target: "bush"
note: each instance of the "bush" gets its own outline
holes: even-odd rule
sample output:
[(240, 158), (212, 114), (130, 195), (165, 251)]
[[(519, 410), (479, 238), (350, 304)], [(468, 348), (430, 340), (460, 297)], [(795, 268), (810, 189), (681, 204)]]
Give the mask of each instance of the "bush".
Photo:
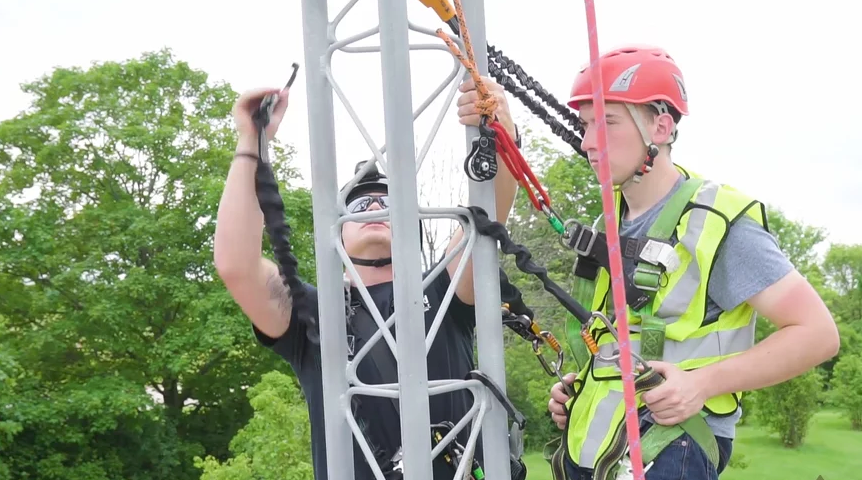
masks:
[(802, 445), (807, 434), (810, 420), (820, 407), (823, 387), (822, 375), (818, 369), (813, 369), (804, 374), (784, 382), (757, 392), (756, 399), (756, 418), (762, 425), (778, 435), (785, 447), (794, 448)]
[(849, 421), (854, 430), (862, 430), (862, 354), (846, 354), (841, 356), (839, 360), (834, 367), (831, 383), (832, 391), (830, 400), (836, 409), (840, 410)]

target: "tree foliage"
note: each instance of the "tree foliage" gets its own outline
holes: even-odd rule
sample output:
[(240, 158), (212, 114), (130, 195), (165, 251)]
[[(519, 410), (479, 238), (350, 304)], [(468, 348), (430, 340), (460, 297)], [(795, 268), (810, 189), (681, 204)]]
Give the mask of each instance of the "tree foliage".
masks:
[(832, 387), (832, 404), (837, 410), (841, 411), (848, 420), (854, 430), (862, 430), (862, 356), (856, 351), (842, 356), (835, 366), (831, 383)]
[[(212, 252), (215, 213), (236, 141), (229, 112), (237, 94), (164, 51), (121, 63), (107, 62), (86, 68), (61, 68), (23, 87), (34, 99), (29, 109), (0, 124), (0, 314), (0, 347), (4, 385), (0, 393), (2, 439), (0, 455), (14, 478), (83, 480), (197, 478), (191, 459), (196, 455), (227, 456), (227, 442), (252, 413), (241, 388), (257, 383), (262, 373), (285, 365), (277, 357), (255, 345), (249, 325), (214, 274)], [(293, 189), (283, 195), (297, 233), (292, 240), (299, 257), (312, 258), (309, 192)], [(278, 175), (283, 185), (296, 175), (288, 166), (292, 150), (277, 147)]]
[(810, 421), (814, 414), (820, 409), (823, 398), (823, 380), (821, 370), (813, 369), (793, 379), (754, 393), (758, 407), (755, 414), (760, 424), (768, 428), (777, 434), (782, 444), (788, 447), (797, 447), (802, 445), (808, 432)]
[(288, 471), (292, 480), (313, 480), (313, 471), (310, 450), (310, 428), (307, 411), (299, 388), (294, 378), (279, 372), (272, 372), (264, 375), (260, 383), (249, 389), (248, 395), (254, 414), (249, 423), (240, 430), (229, 444), (234, 457), (222, 463), (210, 456), (205, 459), (195, 458), (196, 465), (204, 470), (200, 480), (282, 480)]

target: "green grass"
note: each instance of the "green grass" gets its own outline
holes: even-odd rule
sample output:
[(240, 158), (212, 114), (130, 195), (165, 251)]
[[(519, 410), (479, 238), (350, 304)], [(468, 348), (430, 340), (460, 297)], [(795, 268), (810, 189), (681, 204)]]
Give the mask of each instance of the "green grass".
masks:
[[(821, 474), (824, 480), (841, 480), (853, 478), (862, 478), (862, 432), (851, 430), (849, 423), (834, 412), (824, 412), (814, 416), (811, 422), (809, 433), (803, 445), (795, 449), (785, 448), (775, 436), (755, 426), (739, 426), (733, 452), (733, 462), (745, 462), (748, 468), (729, 467), (722, 474), (720, 480), (816, 480)], [(539, 452), (525, 455), (524, 460), (528, 469), (527, 480), (552, 480), (549, 465)]]

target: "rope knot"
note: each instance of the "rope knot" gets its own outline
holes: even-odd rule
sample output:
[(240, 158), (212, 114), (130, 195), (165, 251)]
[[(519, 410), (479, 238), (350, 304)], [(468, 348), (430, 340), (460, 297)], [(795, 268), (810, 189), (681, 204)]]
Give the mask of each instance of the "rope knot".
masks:
[(485, 116), (492, 120), (494, 119), (496, 110), (498, 106), (498, 101), (496, 96), (491, 95), (486, 93), (487, 96), (483, 96), (477, 103), (477, 109), (481, 115)]

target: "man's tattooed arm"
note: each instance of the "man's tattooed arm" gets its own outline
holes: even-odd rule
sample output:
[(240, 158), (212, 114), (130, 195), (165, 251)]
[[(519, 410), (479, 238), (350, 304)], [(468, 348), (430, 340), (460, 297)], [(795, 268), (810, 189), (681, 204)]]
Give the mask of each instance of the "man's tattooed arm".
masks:
[(270, 275), (267, 281), (267, 286), (269, 294), (269, 298), (277, 307), (282, 319), (289, 321), (292, 309), (292, 302), (290, 294), (290, 290), (288, 286), (284, 284), (283, 280), (278, 270), (274, 270)]

